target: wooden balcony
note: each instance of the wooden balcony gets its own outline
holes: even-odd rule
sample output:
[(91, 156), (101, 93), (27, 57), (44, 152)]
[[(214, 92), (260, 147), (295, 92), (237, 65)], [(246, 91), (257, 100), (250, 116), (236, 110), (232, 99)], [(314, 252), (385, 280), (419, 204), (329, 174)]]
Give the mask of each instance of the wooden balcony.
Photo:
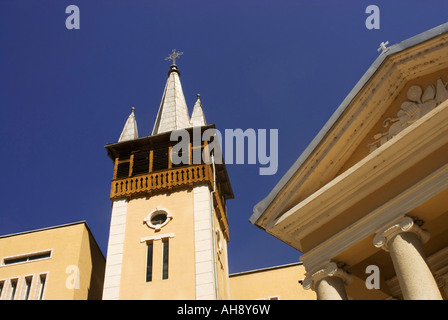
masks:
[(191, 186), (200, 183), (209, 183), (211, 187), (213, 180), (211, 169), (208, 165), (194, 165), (165, 170), (126, 178), (112, 180), (111, 192), (110, 196), (112, 200), (124, 197), (128, 198), (134, 196), (144, 194), (150, 194), (157, 191), (169, 190), (180, 187)]
[[(191, 187), (198, 184), (205, 183), (211, 188), (213, 187), (213, 173), (211, 167), (205, 164), (188, 166), (169, 169), (136, 176), (112, 180), (110, 198), (113, 200), (120, 198), (130, 198), (132, 197), (150, 195), (156, 192), (171, 191), (177, 188), (186, 187)], [(224, 234), (228, 242), (228, 224), (226, 214), (225, 203), (219, 192), (215, 192), (213, 197), (214, 201), (214, 205), (218, 220), (221, 225)]]

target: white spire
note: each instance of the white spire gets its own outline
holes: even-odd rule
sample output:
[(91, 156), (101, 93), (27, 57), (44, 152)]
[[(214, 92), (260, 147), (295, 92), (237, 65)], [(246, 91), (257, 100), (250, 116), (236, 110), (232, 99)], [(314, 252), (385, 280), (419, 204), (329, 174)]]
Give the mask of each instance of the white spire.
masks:
[(192, 127), (201, 126), (205, 126), (206, 124), (206, 122), (200, 99), (200, 94), (197, 94), (197, 100), (195, 104), (193, 109), (191, 118), (190, 122)]
[(135, 108), (133, 106), (131, 109), (131, 113), (128, 118), (126, 122), (122, 132), (119, 138), (118, 142), (133, 140), (138, 138), (138, 134), (137, 125), (134, 113)]
[(180, 74), (176, 65), (172, 64), (168, 74), (168, 78), (162, 98), (153, 130), (152, 135), (190, 127), (190, 122), (188, 110), (179, 77)]

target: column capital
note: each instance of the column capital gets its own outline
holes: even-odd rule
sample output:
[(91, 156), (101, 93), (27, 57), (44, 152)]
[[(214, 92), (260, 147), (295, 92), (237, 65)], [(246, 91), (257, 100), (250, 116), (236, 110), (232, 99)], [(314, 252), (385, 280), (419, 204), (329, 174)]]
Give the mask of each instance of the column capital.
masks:
[(407, 216), (404, 216), (384, 229), (376, 234), (373, 240), (373, 243), (375, 247), (384, 249), (385, 251), (389, 251), (388, 244), (389, 240), (393, 238), (396, 235), (403, 232), (411, 232), (417, 235), (421, 242), (424, 243), (428, 241), (430, 236), (429, 232), (420, 228), (414, 221), (413, 219)]
[(354, 277), (348, 273), (341, 268), (337, 266), (336, 262), (331, 262), (327, 264), (327, 265), (311, 274), (306, 276), (303, 281), (302, 285), (305, 290), (312, 289), (314, 290), (315, 284), (322, 279), (326, 277), (338, 277), (343, 280), (345, 285), (349, 285)]

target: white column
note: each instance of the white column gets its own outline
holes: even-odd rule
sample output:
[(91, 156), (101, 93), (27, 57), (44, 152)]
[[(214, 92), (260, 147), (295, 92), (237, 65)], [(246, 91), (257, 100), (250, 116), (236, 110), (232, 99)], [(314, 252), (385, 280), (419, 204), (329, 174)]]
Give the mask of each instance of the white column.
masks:
[(193, 187), (194, 207), (194, 221), (195, 243), (195, 258), (196, 280), (196, 300), (217, 300), (216, 289), (217, 287), (216, 278), (214, 256), (215, 255), (213, 237), (213, 227), (210, 197), (210, 191), (208, 185), (202, 185)]
[(111, 221), (108, 245), (103, 294), (103, 300), (115, 300), (119, 299), (119, 294), (121, 275), (121, 271), (123, 255), (123, 250), (126, 224), (127, 200), (117, 200), (113, 202), (112, 208)]
[(346, 293), (345, 286), (350, 284), (352, 280), (352, 276), (340, 268), (333, 261), (323, 268), (309, 275), (304, 279), (303, 284), (304, 289), (312, 289), (316, 292), (318, 300), (347, 300), (348, 298)]
[(393, 263), (396, 274), (403, 296), (405, 300), (441, 300), (442, 298), (434, 277), (427, 263), (421, 244), (429, 240), (429, 233), (418, 227), (410, 217), (404, 217), (375, 236), (373, 241), (375, 246), (383, 249), (389, 252)]

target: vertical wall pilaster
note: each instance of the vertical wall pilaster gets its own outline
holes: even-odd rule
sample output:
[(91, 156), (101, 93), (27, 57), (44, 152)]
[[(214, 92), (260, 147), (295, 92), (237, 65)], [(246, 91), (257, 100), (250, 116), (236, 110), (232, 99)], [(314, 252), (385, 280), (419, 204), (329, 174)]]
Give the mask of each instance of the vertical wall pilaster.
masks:
[(196, 281), (196, 299), (200, 300), (201, 299), (213, 300), (218, 298), (216, 293), (217, 291), (216, 274), (214, 258), (215, 252), (213, 237), (213, 225), (210, 198), (210, 191), (207, 185), (193, 187), (194, 209), (195, 257)]
[(103, 294), (103, 300), (119, 300), (119, 295), (120, 283), (122, 266), (123, 250), (125, 234), (126, 220), (127, 206), (128, 202), (125, 200), (116, 200), (113, 202), (112, 209), (110, 230), (107, 254), (105, 276)]

